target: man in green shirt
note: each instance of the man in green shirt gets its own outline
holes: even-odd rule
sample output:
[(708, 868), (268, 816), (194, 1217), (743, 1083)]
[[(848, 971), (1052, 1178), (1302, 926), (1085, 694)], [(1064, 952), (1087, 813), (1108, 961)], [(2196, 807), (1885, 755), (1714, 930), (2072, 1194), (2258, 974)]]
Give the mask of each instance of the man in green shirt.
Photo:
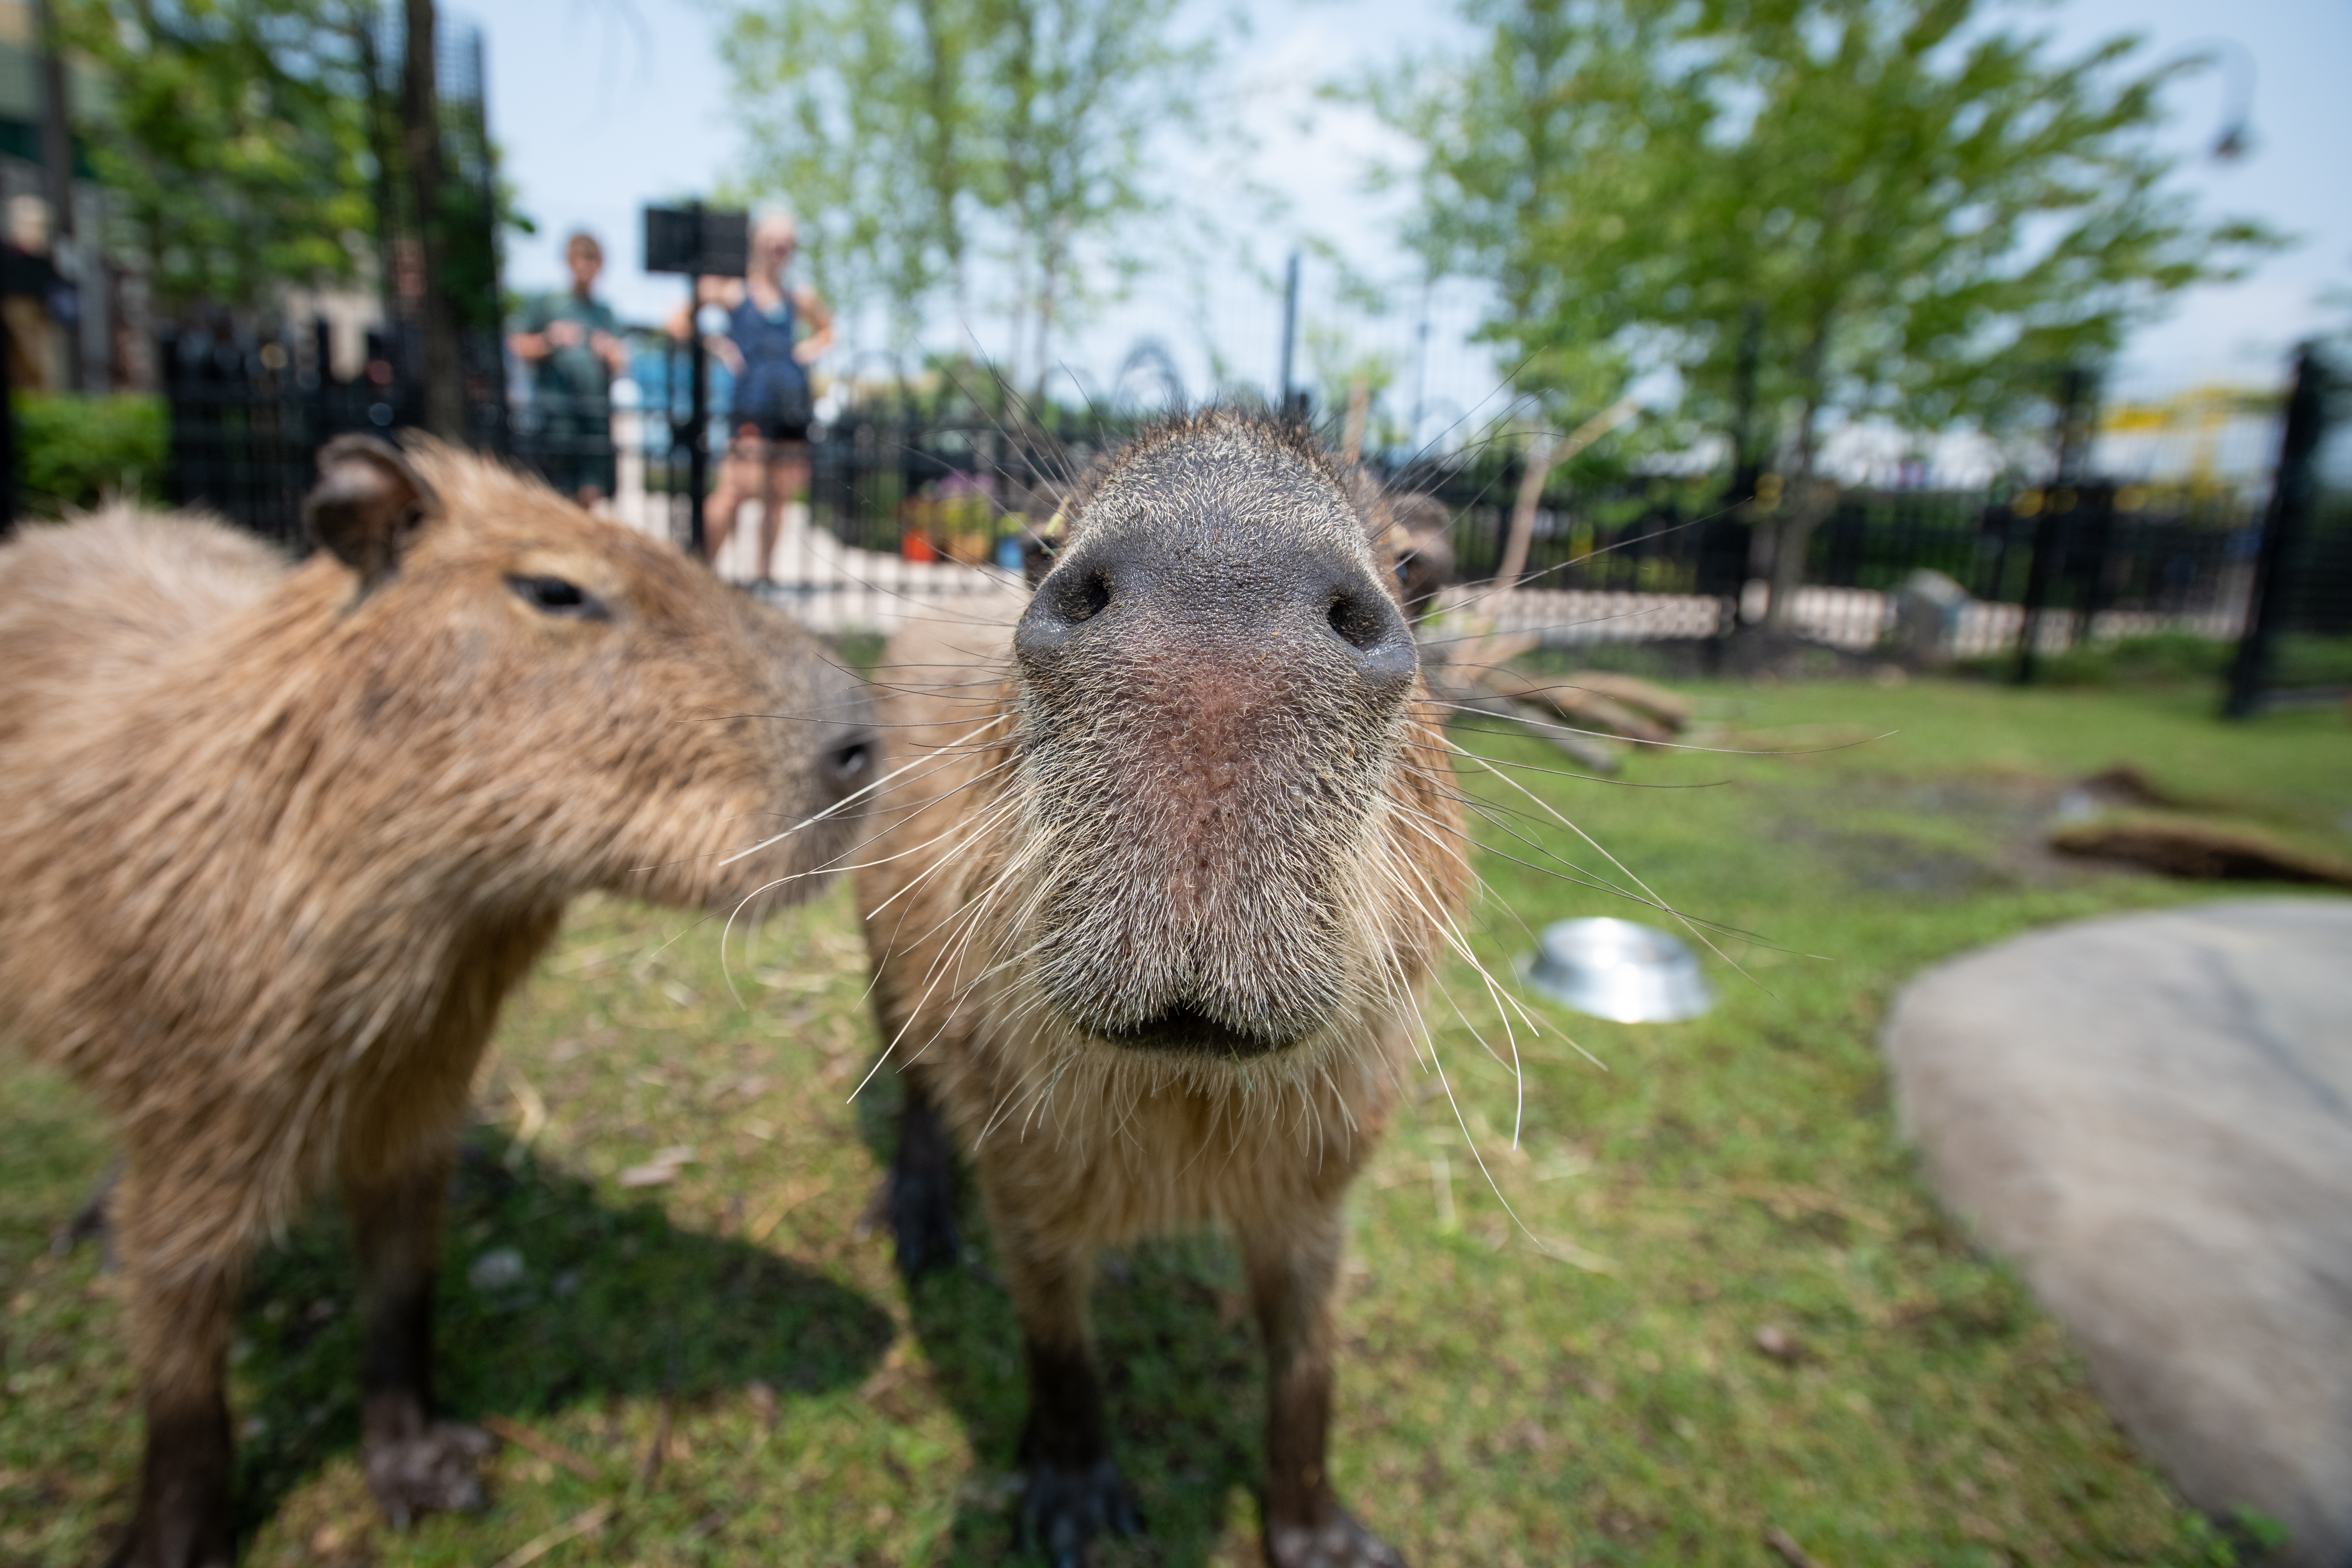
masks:
[(628, 367), (628, 350), (617, 334), (620, 323), (609, 306), (593, 297), (593, 286), (602, 270), (602, 247), (593, 236), (582, 230), (570, 236), (564, 255), (574, 283), (569, 293), (541, 295), (527, 309), (520, 330), (509, 336), (509, 348), (531, 369), (534, 402), (540, 412), (541, 466), (552, 486), (590, 507), (614, 491), (614, 459), (610, 436), (610, 383)]

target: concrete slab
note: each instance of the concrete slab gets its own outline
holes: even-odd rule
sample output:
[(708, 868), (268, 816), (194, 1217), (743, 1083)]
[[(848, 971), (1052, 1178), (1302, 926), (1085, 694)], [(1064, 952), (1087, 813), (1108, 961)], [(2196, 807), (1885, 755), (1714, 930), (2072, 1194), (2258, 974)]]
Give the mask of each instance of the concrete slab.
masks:
[(2255, 1509), (2292, 1532), (2283, 1562), (2303, 1568), (2352, 1568), (2352, 900), (2232, 900), (2183, 910), (2097, 919), (2032, 934), (1948, 963), (1918, 979), (1899, 997), (1884, 1036), (1900, 1115), (1938, 1192), (1988, 1247), (2015, 1262), (2044, 1305), (2069, 1326), (2119, 1424), (2194, 1503), (2219, 1514)]

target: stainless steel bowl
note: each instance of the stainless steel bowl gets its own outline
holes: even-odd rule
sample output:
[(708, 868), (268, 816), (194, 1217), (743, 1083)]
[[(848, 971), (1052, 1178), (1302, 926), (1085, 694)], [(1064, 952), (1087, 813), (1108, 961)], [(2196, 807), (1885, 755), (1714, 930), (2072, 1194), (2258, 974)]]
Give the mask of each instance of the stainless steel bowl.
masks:
[(1668, 932), (1636, 922), (1614, 918), (1587, 918), (1557, 922), (1542, 931), (1538, 951), (1520, 963), (1526, 984), (1544, 994), (1586, 1015), (1628, 1023), (1680, 1021), (1699, 1016), (1710, 1009), (1713, 1001), (1690, 947)]

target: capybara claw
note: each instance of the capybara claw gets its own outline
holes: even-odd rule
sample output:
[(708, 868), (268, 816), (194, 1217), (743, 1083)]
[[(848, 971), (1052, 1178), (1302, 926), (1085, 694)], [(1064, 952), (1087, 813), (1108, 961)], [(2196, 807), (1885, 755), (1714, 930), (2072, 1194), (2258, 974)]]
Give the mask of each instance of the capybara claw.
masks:
[(420, 1436), (378, 1439), (365, 1445), (364, 1466), (370, 1487), (387, 1519), (396, 1530), (406, 1530), (417, 1514), (429, 1511), (475, 1511), (486, 1507), (487, 1500), (477, 1468), (494, 1448), (494, 1440), (481, 1429), (459, 1423), (436, 1422)]
[(1145, 1526), (1133, 1494), (1111, 1460), (1107, 1458), (1080, 1471), (1045, 1462), (1033, 1467), (1022, 1503), (1020, 1532), (1021, 1550), (1032, 1556), (1043, 1555), (1055, 1568), (1087, 1568), (1094, 1538), (1107, 1532), (1128, 1538), (1143, 1534)]
[(1265, 1553), (1270, 1568), (1404, 1568), (1403, 1557), (1394, 1549), (1376, 1537), (1343, 1509), (1329, 1521), (1318, 1525), (1270, 1523), (1265, 1534)]

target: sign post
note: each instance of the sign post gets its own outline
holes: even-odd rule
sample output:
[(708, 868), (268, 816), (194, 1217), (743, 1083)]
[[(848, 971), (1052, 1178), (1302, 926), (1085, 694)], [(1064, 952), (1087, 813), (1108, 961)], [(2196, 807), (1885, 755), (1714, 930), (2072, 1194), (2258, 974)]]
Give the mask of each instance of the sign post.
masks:
[(644, 269), (650, 273), (677, 273), (688, 277), (688, 322), (690, 373), (689, 421), (684, 442), (678, 442), (674, 398), (670, 406), (674, 450), (681, 444), (688, 447), (689, 477), (689, 551), (698, 559), (709, 559), (702, 505), (709, 487), (709, 388), (708, 358), (700, 318), (702, 279), (743, 277), (749, 262), (749, 220), (746, 213), (709, 209), (697, 200), (681, 209), (645, 208)]

